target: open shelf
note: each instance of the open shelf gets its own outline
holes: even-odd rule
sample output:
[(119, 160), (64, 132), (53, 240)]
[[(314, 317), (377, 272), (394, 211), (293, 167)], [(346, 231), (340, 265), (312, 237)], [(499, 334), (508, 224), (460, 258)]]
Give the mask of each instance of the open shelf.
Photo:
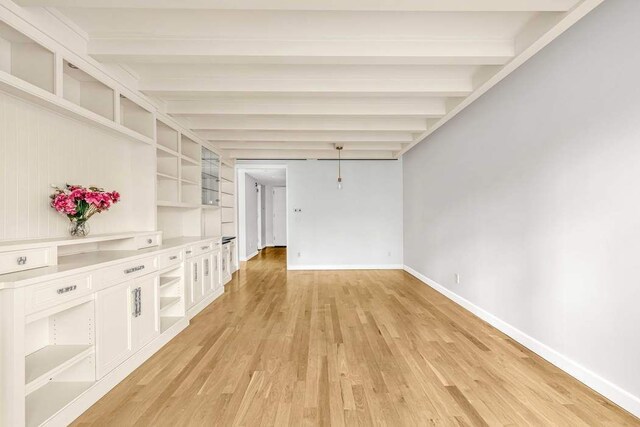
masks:
[(175, 297), (161, 297), (160, 300), (160, 310), (163, 311), (171, 307), (175, 304), (181, 301), (181, 297), (177, 296), (173, 296)]
[(165, 276), (160, 278), (160, 289), (168, 288), (169, 287), (180, 282), (181, 278), (182, 277), (167, 276)]
[(179, 148), (179, 132), (162, 122), (156, 119), (156, 134), (157, 144), (170, 150), (177, 153)]
[(157, 176), (158, 180), (169, 180), (176, 181), (178, 180), (177, 176), (173, 176), (166, 174), (158, 172), (157, 171)]
[(92, 76), (78, 68), (77, 66), (65, 60), (63, 63), (63, 95), (64, 99), (101, 116), (109, 120), (114, 120), (114, 90)]
[(54, 76), (55, 62), (53, 52), (47, 49), (28, 37), (3, 22), (0, 22), (0, 70), (25, 82), (51, 93), (54, 93)]
[(163, 333), (168, 329), (174, 325), (176, 323), (184, 317), (172, 316), (168, 316), (166, 317), (161, 317), (161, 333)]
[(160, 202), (173, 203), (179, 203), (179, 185), (177, 179), (172, 180), (168, 179), (159, 179), (157, 182), (157, 193), (158, 205)]
[(120, 95), (120, 123), (127, 128), (139, 134), (153, 139), (154, 133), (154, 123), (153, 114), (140, 106), (123, 95)]
[(93, 385), (94, 381), (86, 381), (68, 382), (51, 382), (26, 397), (26, 427), (32, 427), (39, 426), (56, 413)]
[(25, 371), (26, 393), (30, 393), (38, 388), (38, 384), (42, 382), (46, 383), (48, 378), (69, 367), (79, 360), (89, 355), (94, 351), (93, 346), (89, 345), (49, 345), (25, 357)]
[(189, 183), (181, 182), (181, 203), (193, 204), (199, 206), (200, 204), (201, 194), (199, 186)]
[(183, 157), (195, 163), (195, 164), (199, 164), (200, 154), (200, 144), (196, 142), (184, 135), (182, 135), (181, 140), (181, 153)]

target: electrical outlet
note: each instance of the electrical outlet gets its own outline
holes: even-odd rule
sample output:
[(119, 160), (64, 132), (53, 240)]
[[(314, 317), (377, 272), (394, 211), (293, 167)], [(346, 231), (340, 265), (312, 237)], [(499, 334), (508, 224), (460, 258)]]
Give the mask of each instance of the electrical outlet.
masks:
[(388, 257), (391, 257), (391, 252), (388, 252)]
[(455, 278), (456, 284), (460, 284), (460, 274), (456, 273), (455, 276)]
[(297, 255), (300, 259), (301, 255), (301, 252), (297, 252)]

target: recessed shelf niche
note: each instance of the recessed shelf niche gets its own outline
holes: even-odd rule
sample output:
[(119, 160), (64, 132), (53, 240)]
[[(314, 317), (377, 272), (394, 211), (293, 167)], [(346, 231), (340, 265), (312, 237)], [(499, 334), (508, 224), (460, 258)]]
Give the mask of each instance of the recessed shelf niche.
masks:
[(19, 32), (3, 22), (0, 22), (0, 70), (31, 84), (52, 93), (54, 92), (54, 76), (55, 62), (53, 52), (45, 48), (33, 40)]
[(140, 106), (123, 95), (120, 95), (120, 123), (124, 126), (146, 137), (153, 138), (154, 134), (153, 130), (154, 126), (154, 121), (153, 114)]
[(166, 148), (174, 152), (179, 152), (179, 132), (160, 121), (156, 121), (157, 144)]
[(181, 154), (193, 160), (196, 164), (199, 163), (201, 153), (200, 150), (201, 145), (197, 143), (184, 135), (182, 135), (181, 142)]
[(63, 63), (63, 97), (67, 100), (110, 120), (114, 120), (114, 90), (96, 79), (73, 64), (65, 60)]

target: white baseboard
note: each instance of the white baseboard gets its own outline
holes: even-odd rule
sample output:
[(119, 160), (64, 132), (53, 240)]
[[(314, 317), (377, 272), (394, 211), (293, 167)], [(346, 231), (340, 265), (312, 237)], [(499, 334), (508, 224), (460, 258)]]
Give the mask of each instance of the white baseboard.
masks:
[(354, 265), (287, 265), (287, 270), (386, 270), (397, 269), (402, 270), (404, 265), (398, 264), (390, 264), (368, 265), (363, 265), (358, 264)]
[(249, 255), (245, 258), (240, 259), (240, 261), (246, 262), (247, 261), (258, 255), (259, 251), (257, 251), (250, 255)]
[(186, 316), (189, 320), (196, 316), (200, 312), (210, 304), (216, 299), (224, 293), (224, 287), (222, 286), (217, 290), (212, 293), (213, 294), (208, 295), (201, 301), (194, 306), (189, 309)]
[(636, 416), (640, 417), (640, 398), (635, 396), (570, 359), (552, 348), (530, 336), (506, 322), (497, 317), (413, 269), (405, 265), (404, 270), (454, 302), (466, 309), (527, 348), (570, 375), (623, 408)]

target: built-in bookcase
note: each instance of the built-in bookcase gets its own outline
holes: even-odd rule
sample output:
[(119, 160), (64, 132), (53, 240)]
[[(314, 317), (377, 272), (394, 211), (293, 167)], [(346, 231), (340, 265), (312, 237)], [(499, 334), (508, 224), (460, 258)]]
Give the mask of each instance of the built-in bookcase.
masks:
[[(163, 231), (163, 238), (168, 239), (176, 237), (205, 236), (222, 236), (222, 213), (219, 206), (220, 197), (218, 193), (219, 181), (220, 158), (218, 154), (206, 147), (194, 137), (185, 135), (178, 125), (164, 117), (156, 119), (156, 156), (157, 168), (156, 172), (157, 192), (157, 219), (158, 229)], [(226, 235), (235, 235), (235, 227), (227, 227), (234, 230)], [(229, 197), (233, 197), (233, 190), (229, 190)], [(234, 223), (234, 217), (228, 221)], [(231, 178), (233, 174), (231, 165)]]
[(164, 272), (160, 276), (159, 288), (160, 298), (159, 311), (160, 309), (161, 334), (169, 328), (183, 317), (186, 312), (186, 308), (184, 284), (184, 274), (183, 267), (181, 266)]
[(87, 300), (56, 308), (53, 312), (38, 313), (38, 317), (28, 318), (25, 330), (25, 366), (26, 426), (38, 426), (91, 386), (96, 381), (95, 372), (95, 339), (94, 300)]
[(0, 70), (26, 82), (52, 93), (54, 92), (55, 72), (54, 73), (55, 66), (54, 53), (11, 27), (4, 22), (0, 22)]
[(65, 60), (63, 63), (63, 97), (67, 100), (90, 111), (110, 120), (114, 120), (114, 90), (82, 70), (77, 66), (72, 63)]
[(152, 113), (131, 100), (124, 95), (120, 95), (120, 123), (127, 128), (137, 133), (149, 138), (154, 138), (154, 121)]

